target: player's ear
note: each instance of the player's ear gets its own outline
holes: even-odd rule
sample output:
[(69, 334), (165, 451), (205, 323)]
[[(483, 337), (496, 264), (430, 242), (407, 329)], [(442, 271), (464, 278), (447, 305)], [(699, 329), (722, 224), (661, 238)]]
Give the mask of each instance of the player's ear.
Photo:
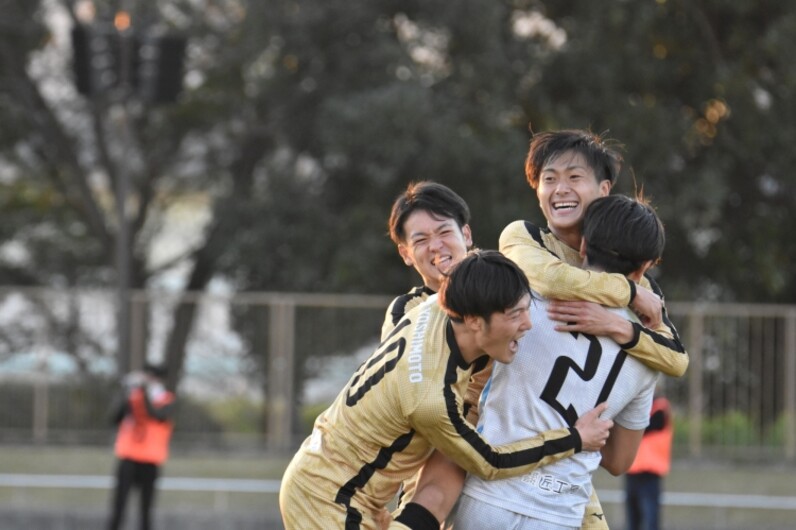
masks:
[(398, 244), (398, 251), (402, 258), (404, 262), (407, 266), (412, 267), (414, 264), (409, 251), (407, 247), (402, 244)]
[(645, 272), (651, 268), (655, 265), (655, 260), (648, 260), (641, 265), (637, 270), (627, 275), (630, 279), (636, 282), (640, 282)]
[(607, 196), (611, 193), (612, 185), (611, 180), (605, 179), (599, 182), (599, 186), (600, 196), (603, 197)]
[(468, 315), (463, 317), (464, 323), (468, 330), (472, 332), (477, 332), (481, 330), (483, 326), (484, 320), (481, 316)]
[(462, 227), (462, 231), (464, 238), (466, 248), (469, 249), (473, 246), (472, 233), (469, 224), (467, 224)]

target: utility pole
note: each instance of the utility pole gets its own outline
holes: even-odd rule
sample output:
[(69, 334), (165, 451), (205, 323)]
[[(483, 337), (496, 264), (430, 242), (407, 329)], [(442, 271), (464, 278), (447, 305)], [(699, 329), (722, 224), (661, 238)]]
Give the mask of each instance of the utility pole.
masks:
[(130, 186), (129, 164), (132, 142), (128, 112), (128, 104), (133, 87), (131, 76), (134, 48), (131, 16), (130, 11), (121, 10), (114, 17), (114, 26), (119, 35), (119, 95), (114, 114), (118, 121), (123, 156), (121, 163), (117, 164), (116, 203), (117, 222), (116, 257), (118, 293), (117, 338), (117, 363), (119, 376), (125, 374), (131, 370), (130, 304), (131, 262), (130, 228), (127, 209)]
[[(132, 239), (128, 208), (132, 187), (131, 163), (134, 156), (130, 102), (134, 99), (151, 104), (171, 103), (175, 100), (182, 86), (183, 59), (187, 40), (181, 36), (153, 31), (148, 27), (133, 27), (133, 0), (122, 0), (112, 22), (94, 22), (93, 2), (80, 4), (87, 14), (72, 30), (75, 79), (78, 91), (93, 101), (108, 105), (111, 121), (117, 131), (120, 147), (120, 154), (115, 162), (114, 198), (117, 229), (114, 260), (117, 273), (117, 372), (122, 375), (139, 366), (131, 366), (131, 313)], [(136, 364), (142, 363), (144, 358), (138, 358)]]

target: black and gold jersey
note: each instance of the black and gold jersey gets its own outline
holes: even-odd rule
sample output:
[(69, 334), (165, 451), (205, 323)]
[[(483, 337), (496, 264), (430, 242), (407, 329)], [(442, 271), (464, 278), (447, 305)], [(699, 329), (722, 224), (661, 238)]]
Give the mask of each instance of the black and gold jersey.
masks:
[[(582, 260), (578, 251), (566, 245), (546, 228), (541, 228), (527, 221), (515, 221), (505, 228), (500, 237), (499, 248), (502, 253), (517, 263), (527, 276), (533, 289), (548, 299), (575, 300), (587, 300), (611, 307), (627, 307), (636, 285), (623, 274), (590, 271), (578, 268)], [(675, 328), (670, 321), (664, 307), (662, 322), (657, 329), (648, 329), (638, 323), (633, 323), (635, 338), (628, 343), (620, 345), (628, 354), (632, 355), (649, 367), (671, 376), (680, 377), (685, 373), (689, 363), (689, 357)], [(663, 298), (662, 292), (656, 283), (645, 277), (641, 284)]]
[(415, 287), (408, 292), (397, 297), (390, 303), (387, 310), (381, 332), (381, 340), (385, 339), (407, 312), (416, 307), (436, 293), (428, 287), (424, 285)]
[(469, 472), (488, 479), (516, 476), (580, 452), (581, 442), (577, 429), (565, 428), (545, 432), (533, 438), (497, 447), (490, 446), (463, 417), (463, 396), (472, 372), (483, 367), (486, 355), (471, 365), (465, 362), (457, 345), (450, 320), (433, 297), (406, 314), (374, 354), (361, 365), (330, 407), (319, 416), (310, 435), (302, 445), (285, 473), (279, 500), (287, 528), (302, 528), (302, 519), (324, 517), (324, 523), (340, 528), (376, 528), (385, 517), (385, 506), (393, 499), (401, 482), (415, 475), (435, 447)]

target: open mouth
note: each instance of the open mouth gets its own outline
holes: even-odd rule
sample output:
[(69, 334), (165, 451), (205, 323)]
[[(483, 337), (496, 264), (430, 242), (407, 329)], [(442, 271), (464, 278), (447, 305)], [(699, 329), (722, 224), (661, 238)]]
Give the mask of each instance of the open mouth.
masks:
[(564, 201), (560, 202), (553, 203), (553, 209), (556, 211), (566, 211), (575, 209), (579, 204), (575, 201)]
[(440, 258), (435, 259), (433, 263), (438, 269), (445, 270), (451, 265), (452, 261), (450, 256), (438, 257)]

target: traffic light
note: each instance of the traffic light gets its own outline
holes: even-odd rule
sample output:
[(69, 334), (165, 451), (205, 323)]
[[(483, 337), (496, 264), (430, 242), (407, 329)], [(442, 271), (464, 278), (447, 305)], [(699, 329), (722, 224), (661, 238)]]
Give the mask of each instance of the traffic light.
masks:
[(139, 93), (143, 100), (155, 103), (167, 103), (175, 101), (181, 90), (184, 70), (184, 58), (186, 46), (186, 39), (181, 36), (164, 34), (162, 35), (152, 35), (144, 37), (141, 42), (138, 55), (137, 78)]
[(130, 31), (122, 34), (109, 24), (94, 24), (90, 25), (76, 25), (72, 30), (73, 63), (76, 85), (79, 93), (91, 97), (111, 96), (113, 91), (123, 90), (124, 96), (136, 96), (150, 103), (166, 103), (175, 101), (182, 87), (184, 57), (187, 40), (182, 36), (149, 32), (139, 35)]
[(121, 41), (118, 33), (112, 26), (95, 25), (91, 26), (77, 25), (72, 29), (73, 63), (77, 88), (79, 92), (85, 95), (92, 96), (103, 94), (119, 86), (122, 73)]

